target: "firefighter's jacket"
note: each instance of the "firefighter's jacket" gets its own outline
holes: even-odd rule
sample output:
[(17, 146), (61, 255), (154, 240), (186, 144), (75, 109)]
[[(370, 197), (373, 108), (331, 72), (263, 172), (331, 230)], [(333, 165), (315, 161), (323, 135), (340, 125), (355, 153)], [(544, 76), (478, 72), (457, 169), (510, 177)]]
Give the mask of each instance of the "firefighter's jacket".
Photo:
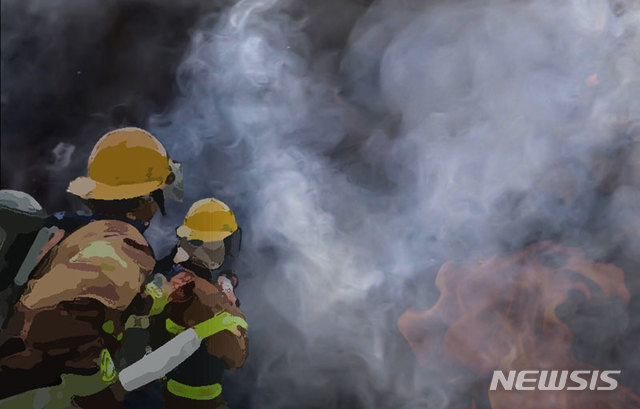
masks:
[(152, 252), (146, 240), (138, 230), (127, 222), (114, 220), (95, 220), (71, 233), (49, 251), (36, 267), (26, 290), (15, 307), (15, 311), (0, 336), (0, 398), (36, 388), (59, 383), (61, 373), (94, 374), (99, 368), (97, 359), (104, 348), (114, 351), (117, 347), (122, 329), (122, 313), (140, 291), (146, 278), (153, 270), (155, 262)]
[[(164, 308), (164, 312), (158, 316), (154, 337), (156, 345), (160, 345), (184, 329), (207, 320), (216, 314), (224, 311), (234, 316), (245, 319), (244, 315), (234, 302), (229, 299), (219, 284), (205, 279), (194, 273), (191, 269), (178, 265), (163, 273), (171, 287), (171, 302)], [(166, 377), (190, 386), (208, 385), (219, 383), (224, 369), (236, 369), (244, 363), (248, 353), (248, 340), (247, 331), (243, 328), (238, 328), (237, 335), (225, 330), (205, 338), (199, 350), (173, 371)], [(157, 337), (158, 332), (165, 334)]]

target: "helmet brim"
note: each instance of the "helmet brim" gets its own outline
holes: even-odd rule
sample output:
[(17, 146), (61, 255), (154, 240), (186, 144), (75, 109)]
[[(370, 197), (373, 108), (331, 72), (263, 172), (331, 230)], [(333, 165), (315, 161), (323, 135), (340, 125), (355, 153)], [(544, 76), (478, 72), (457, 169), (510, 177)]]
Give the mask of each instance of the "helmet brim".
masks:
[(88, 177), (78, 177), (69, 184), (67, 191), (75, 195), (84, 199), (111, 200), (116, 200), (129, 199), (148, 195), (153, 191), (164, 187), (165, 183), (158, 181), (153, 181), (135, 184), (109, 185), (98, 182)]
[(221, 241), (232, 234), (234, 232), (220, 231), (201, 231), (192, 229), (185, 225), (180, 225), (176, 230), (178, 237), (185, 238), (189, 240), (200, 240), (204, 242), (210, 242)]

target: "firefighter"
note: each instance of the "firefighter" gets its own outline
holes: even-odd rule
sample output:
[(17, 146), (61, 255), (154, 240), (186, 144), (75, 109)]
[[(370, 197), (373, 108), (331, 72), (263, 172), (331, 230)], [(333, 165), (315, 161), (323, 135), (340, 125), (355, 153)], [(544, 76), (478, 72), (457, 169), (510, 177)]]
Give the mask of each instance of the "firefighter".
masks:
[[(119, 345), (123, 330), (123, 312), (141, 290), (147, 276), (153, 271), (155, 262), (152, 250), (142, 234), (158, 209), (164, 213), (164, 197), (179, 199), (182, 181), (179, 164), (171, 160), (162, 144), (147, 131), (137, 128), (123, 128), (105, 134), (95, 145), (88, 161), (88, 176), (77, 178), (69, 184), (68, 191), (81, 198), (93, 213), (90, 217), (72, 213), (57, 214), (49, 223), (58, 228), (43, 250), (41, 259), (31, 274), (29, 282), (0, 336), (0, 399), (38, 388), (56, 385), (64, 386), (52, 389), (55, 393), (28, 396), (24, 399), (40, 399), (39, 407), (56, 407), (55, 400), (63, 402), (73, 396), (91, 395), (116, 375), (111, 357)], [(10, 407), (11, 399), (0, 404)], [(87, 407), (99, 407), (88, 403)]]
[[(243, 364), (248, 352), (247, 324), (233, 290), (238, 282), (237, 277), (230, 269), (221, 271), (220, 267), (239, 255), (241, 240), (241, 231), (232, 212), (226, 204), (214, 198), (207, 198), (195, 202), (187, 213), (183, 224), (177, 230), (178, 241), (172, 253), (157, 263), (153, 281), (147, 285), (145, 291), (153, 301), (151, 315), (155, 315), (152, 344), (160, 345), (198, 323), (211, 319), (207, 335), (198, 350), (175, 369), (167, 374), (163, 387), (163, 397), (166, 409), (181, 408), (228, 408), (221, 394), (221, 377), (225, 369), (234, 370)], [(211, 317), (228, 324), (224, 328)]]
[(11, 190), (0, 190), (0, 328), (2, 328), (5, 319), (17, 300), (16, 296), (28, 273), (32, 269), (37, 258), (38, 252), (48, 239), (48, 230), (43, 227), (47, 215), (40, 204), (30, 195), (23, 192)]

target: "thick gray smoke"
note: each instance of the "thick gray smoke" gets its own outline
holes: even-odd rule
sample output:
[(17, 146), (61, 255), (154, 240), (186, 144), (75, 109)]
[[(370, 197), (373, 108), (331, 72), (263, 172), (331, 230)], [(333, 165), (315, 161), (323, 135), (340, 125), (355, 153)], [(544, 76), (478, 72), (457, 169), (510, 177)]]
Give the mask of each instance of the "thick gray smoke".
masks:
[[(395, 322), (406, 307), (429, 308), (438, 295), (433, 281), (438, 267), (447, 259), (473, 262), (495, 253), (517, 251), (530, 242), (545, 239), (580, 247), (592, 258), (615, 263), (625, 270), (632, 301), (629, 309), (607, 306), (580, 310), (567, 320), (576, 335), (578, 359), (592, 364), (622, 366), (625, 386), (639, 387), (640, 367), (637, 351), (639, 329), (640, 259), (640, 9), (634, 1), (477, 0), (473, 1), (379, 0), (374, 2), (265, 0), (210, 3), (215, 11), (192, 28), (190, 42), (177, 69), (178, 96), (164, 113), (119, 123), (145, 126), (162, 140), (173, 158), (184, 163), (186, 196), (183, 205), (168, 203), (169, 217), (155, 219), (147, 234), (158, 256), (165, 254), (174, 243), (174, 230), (192, 201), (214, 195), (233, 207), (244, 231), (242, 254), (235, 267), (240, 277), (239, 295), (250, 326), (251, 351), (244, 368), (225, 377), (225, 394), (234, 408), (468, 408), (475, 384), (460, 392), (448, 389), (438, 375), (418, 366)], [(55, 162), (79, 172), (94, 139), (88, 138), (106, 122), (88, 120), (78, 150), (63, 139), (51, 141)], [(162, 41), (147, 35), (149, 48), (131, 46), (131, 57), (157, 53)], [(126, 105), (138, 97), (129, 82), (121, 91)], [(153, 70), (131, 68), (131, 77), (140, 79)], [(3, 114), (6, 90), (26, 88), (23, 83), (6, 88), (3, 64)], [(98, 92), (106, 102), (111, 94), (104, 85)]]
[[(177, 74), (182, 95), (169, 115), (152, 118), (151, 129), (185, 165), (188, 202), (204, 195), (215, 194), (237, 209), (246, 234), (239, 272), (243, 281), (239, 291), (251, 323), (253, 352), (246, 368), (229, 379), (246, 385), (251, 407), (454, 407), (455, 403), (438, 387), (438, 378), (425, 376), (398, 350), (404, 343), (395, 332), (395, 319), (403, 306), (428, 304), (434, 290), (415, 290), (412, 285), (432, 286), (433, 269), (446, 259), (473, 261), (496, 252), (519, 249), (529, 241), (550, 238), (586, 248), (591, 257), (605, 258), (614, 250), (631, 255), (638, 244), (639, 158), (638, 137), (640, 66), (639, 10), (623, 4), (614, 6), (605, 1), (465, 2), (441, 4), (418, 1), (378, 1), (360, 18), (350, 34), (348, 46), (337, 55), (314, 49), (308, 30), (309, 6), (282, 0), (242, 0), (198, 28)], [(617, 167), (616, 181), (606, 181)], [(326, 18), (328, 32), (333, 20)]]

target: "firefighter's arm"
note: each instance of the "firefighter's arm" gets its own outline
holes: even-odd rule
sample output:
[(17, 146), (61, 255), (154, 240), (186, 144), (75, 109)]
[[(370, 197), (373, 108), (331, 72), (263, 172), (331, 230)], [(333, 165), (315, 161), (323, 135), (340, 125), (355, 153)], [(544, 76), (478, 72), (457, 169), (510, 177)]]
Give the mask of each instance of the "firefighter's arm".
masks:
[(172, 301), (172, 297), (173, 287), (162, 274), (155, 274), (151, 282), (145, 285), (144, 293), (145, 299), (145, 310), (143, 315), (153, 316), (162, 312), (167, 304)]
[(244, 329), (239, 329), (238, 331), (241, 335), (236, 335), (226, 331), (215, 334), (205, 340), (207, 351), (211, 354), (223, 360), (229, 369), (233, 370), (242, 366), (248, 354), (248, 340), (247, 331)]
[(238, 328), (247, 329), (247, 323), (241, 318), (233, 316), (226, 312), (220, 312), (211, 318), (183, 331), (158, 349), (145, 356), (135, 363), (122, 370), (118, 376), (119, 381), (125, 390), (130, 391), (142, 386), (152, 381), (163, 377), (194, 353), (199, 347), (203, 339), (211, 338), (212, 335), (227, 331), (234, 333), (239, 333)]
[(248, 344), (247, 327), (244, 315), (217, 285), (199, 277), (195, 277), (193, 292), (196, 297), (189, 310), (190, 316), (200, 316), (204, 313), (210, 317), (213, 312), (228, 314), (228, 317), (218, 331), (212, 332), (204, 338), (207, 349), (210, 354), (222, 359), (230, 369), (235, 369), (243, 364), (248, 353)]
[(140, 298), (141, 302), (136, 307), (131, 309), (126, 328), (137, 327), (136, 322), (141, 320), (147, 323), (147, 325), (142, 325), (142, 328), (147, 328), (149, 317), (160, 314), (170, 302), (174, 301), (179, 302), (183, 302), (187, 300), (190, 294), (190, 289), (189, 285), (192, 281), (191, 274), (185, 273), (181, 273), (174, 277), (169, 282), (164, 275), (157, 273), (152, 278), (145, 286)]
[(232, 315), (225, 311), (219, 313), (213, 318), (200, 324), (200, 328), (194, 327), (203, 338), (208, 352), (213, 355), (223, 360), (230, 369), (235, 369), (241, 366), (244, 362), (247, 356), (248, 350), (248, 341), (247, 332), (248, 326), (245, 320), (238, 316)]

